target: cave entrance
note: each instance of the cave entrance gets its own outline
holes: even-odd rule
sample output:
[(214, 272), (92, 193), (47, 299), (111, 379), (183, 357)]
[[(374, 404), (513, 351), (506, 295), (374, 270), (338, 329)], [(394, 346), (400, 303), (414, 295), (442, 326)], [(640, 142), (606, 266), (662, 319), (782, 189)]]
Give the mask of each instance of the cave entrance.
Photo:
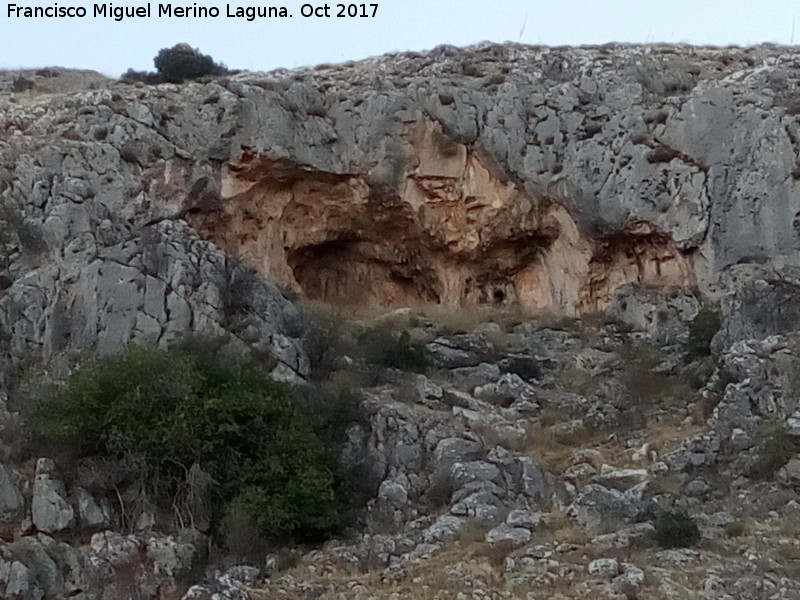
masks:
[(357, 305), (371, 304), (394, 305), (411, 305), (421, 303), (438, 303), (440, 299), (438, 280), (433, 272), (419, 258), (399, 257), (394, 249), (366, 241), (351, 239), (339, 239), (287, 250), (287, 262), (301, 290), (307, 297), (338, 304)]

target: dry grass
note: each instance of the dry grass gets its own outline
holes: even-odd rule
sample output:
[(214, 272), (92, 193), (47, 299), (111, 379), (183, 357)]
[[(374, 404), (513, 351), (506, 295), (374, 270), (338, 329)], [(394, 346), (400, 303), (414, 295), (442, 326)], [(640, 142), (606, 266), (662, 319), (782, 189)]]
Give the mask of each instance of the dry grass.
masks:
[(637, 346), (626, 348), (620, 353), (623, 370), (621, 379), (627, 393), (618, 407), (622, 410), (640, 411), (646, 413), (656, 408), (672, 409), (687, 407), (697, 399), (697, 391), (689, 385), (686, 378), (677, 374), (657, 372), (656, 369), (664, 358), (659, 349), (648, 346)]
[(691, 423), (676, 416), (648, 420), (643, 428), (644, 436), (651, 448), (658, 456), (662, 456), (679, 447), (683, 441), (702, 431), (702, 426), (692, 421)]
[(323, 598), (414, 598), (420, 600), (447, 600), (455, 598), (463, 588), (466, 579), (480, 583), (481, 588), (505, 591), (508, 587), (501, 572), (489, 563), (489, 559), (483, 555), (486, 544), (466, 544), (456, 543), (453, 547), (419, 563), (409, 565), (408, 569), (391, 575), (384, 571), (374, 570), (361, 571), (344, 568), (331, 571), (308, 565), (300, 565), (287, 571), (282, 578), (273, 579), (274, 585), (280, 586), (282, 581), (304, 582), (295, 591), (277, 596), (273, 585), (266, 589), (249, 591), (252, 600), (266, 600), (278, 597), (297, 599), (310, 597)]
[(525, 452), (529, 457), (552, 473), (560, 475), (571, 465), (576, 452), (580, 450), (593, 449), (599, 451), (604, 461), (612, 464), (616, 462), (625, 450), (617, 436), (584, 427), (574, 422), (552, 424), (549, 417), (542, 421), (531, 424), (528, 429), (525, 447), (519, 449)]
[(477, 305), (454, 307), (435, 304), (416, 305), (413, 310), (414, 314), (428, 319), (438, 325), (440, 330), (444, 334), (470, 333), (482, 324), (493, 323), (497, 324), (502, 332), (508, 333), (516, 326), (531, 319), (532, 315), (517, 307), (508, 307)]
[(577, 365), (571, 365), (559, 371), (555, 384), (566, 391), (576, 393), (587, 397), (597, 390), (600, 380), (592, 372)]
[[(321, 599), (374, 600), (409, 598), (416, 600), (452, 600), (469, 590), (481, 591), (474, 597), (499, 598), (510, 600), (595, 598), (588, 583), (591, 579), (586, 572), (586, 556), (559, 554), (559, 564), (543, 561), (527, 574), (536, 578), (535, 588), (531, 587), (530, 579), (514, 578), (518, 573), (505, 573), (504, 564), (506, 557), (514, 555), (507, 549), (492, 547), (484, 543), (473, 543), (460, 541), (430, 558), (399, 570), (357, 572), (344, 569), (327, 570), (318, 566), (301, 565), (288, 571), (281, 577), (272, 577), (267, 588), (249, 591), (252, 600), (266, 600), (278, 597), (293, 600), (312, 597)], [(560, 525), (560, 529), (552, 530), (568, 543), (585, 538), (567, 533), (569, 527)]]
[(528, 445), (528, 441), (529, 431), (525, 431), (524, 437), (516, 437), (514, 430), (507, 430), (497, 424), (479, 421), (471, 425), (471, 432), (477, 436), (484, 451), (486, 452), (495, 447), (500, 447), (517, 452), (524, 452)]
[(558, 510), (550, 513), (546, 516), (542, 527), (537, 533), (537, 539), (542, 543), (586, 545), (589, 541), (590, 537), (586, 531), (574, 520), (570, 518), (564, 510)]
[[(564, 512), (553, 512), (537, 534), (537, 542), (555, 546), (560, 544), (575, 545), (576, 549), (557, 552), (553, 559), (538, 561), (522, 570), (505, 571), (505, 561), (509, 556), (519, 562), (521, 556), (502, 548), (491, 548), (488, 544), (461, 540), (428, 559), (396, 569), (363, 571), (344, 565), (334, 568), (326, 566), (301, 564), (279, 576), (274, 576), (264, 589), (250, 591), (252, 600), (265, 600), (278, 597), (288, 600), (298, 600), (312, 597), (324, 600), (393, 600), (404, 598), (419, 600), (451, 600), (466, 592), (468, 597), (502, 598), (509, 600), (559, 600), (592, 599), (605, 597), (597, 579), (587, 573), (587, 564), (596, 558), (605, 557), (636, 565), (645, 570), (644, 588), (631, 589), (628, 598), (701, 598), (711, 565), (721, 562), (736, 570), (735, 555), (724, 556), (709, 550), (701, 550), (699, 559), (692, 564), (678, 567), (661, 567), (656, 559), (657, 548), (628, 548), (594, 551), (588, 547), (588, 537)], [(764, 560), (763, 571), (774, 570), (769, 564), (781, 563), (780, 572), (790, 577), (800, 568), (800, 545), (792, 541), (774, 548)]]
[(775, 546), (772, 554), (774, 559), (780, 564), (781, 568), (785, 575), (795, 580), (800, 579), (800, 541), (794, 538), (787, 540), (783, 540)]
[(476, 550), (474, 555), (485, 561), (495, 570), (503, 571), (505, 561), (513, 551), (515, 549), (509, 544), (484, 544)]
[(725, 534), (727, 538), (733, 538), (748, 537), (754, 534), (754, 530), (753, 526), (750, 522), (738, 520), (728, 524), (724, 527)]
[(782, 537), (796, 539), (800, 538), (800, 521), (788, 518), (784, 518), (777, 522), (777, 532)]
[(463, 544), (470, 545), (484, 542), (486, 534), (489, 529), (487, 525), (476, 519), (469, 519), (465, 525), (461, 533), (459, 541)]
[(659, 474), (650, 481), (649, 490), (656, 495), (668, 495), (675, 496), (679, 495), (684, 483), (684, 479), (680, 474), (672, 472), (668, 472)]

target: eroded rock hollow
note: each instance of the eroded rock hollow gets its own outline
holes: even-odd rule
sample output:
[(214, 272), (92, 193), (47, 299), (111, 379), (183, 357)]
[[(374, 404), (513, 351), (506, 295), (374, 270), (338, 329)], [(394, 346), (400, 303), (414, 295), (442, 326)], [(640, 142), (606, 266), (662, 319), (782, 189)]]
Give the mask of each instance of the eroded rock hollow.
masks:
[(438, 124), (428, 119), (409, 124), (401, 149), (388, 173), (340, 174), (316, 170), (289, 160), (274, 160), (247, 149), (222, 170), (219, 202), (189, 214), (190, 220), (210, 239), (257, 268), (267, 277), (307, 297), (338, 303), (397, 305), (435, 303), (456, 306), (467, 304), (519, 305), (529, 310), (571, 315), (606, 310), (617, 287), (632, 282), (656, 285), (694, 286), (693, 269), (669, 237), (646, 222), (633, 222), (608, 237), (587, 235), (570, 215), (565, 198), (526, 190), (478, 146), (456, 142)]
[[(441, 47), (425, 54), (405, 53), (340, 65), (229, 76), (205, 83), (149, 86), (94, 82), (94, 89), (40, 94), (19, 102), (10, 88), (0, 100), (0, 181), (2, 242), (0, 316), (7, 353), (15, 361), (33, 351), (57, 357), (74, 344), (111, 351), (139, 338), (167, 342), (179, 329), (232, 329), (246, 345), (257, 339), (288, 376), (307, 371), (296, 345), (301, 334), (294, 309), (271, 282), (305, 296), (350, 304), (516, 305), (533, 312), (578, 315), (606, 310), (624, 284), (694, 288), (717, 295), (734, 265), (800, 266), (800, 129), (795, 98), (800, 81), (800, 59), (795, 51), (768, 46), (738, 49), (627, 46), (558, 49), (488, 44), (464, 49)], [(263, 274), (261, 287), (246, 283), (247, 267)]]

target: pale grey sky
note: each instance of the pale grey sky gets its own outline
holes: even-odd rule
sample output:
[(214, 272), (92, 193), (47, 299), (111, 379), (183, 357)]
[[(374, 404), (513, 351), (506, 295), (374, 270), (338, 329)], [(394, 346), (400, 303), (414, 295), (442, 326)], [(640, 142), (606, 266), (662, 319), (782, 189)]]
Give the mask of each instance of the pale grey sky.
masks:
[[(794, 38), (794, 13), (800, 13), (799, 2), (783, 0), (547, 0), (379, 0), (375, 18), (335, 18), (337, 2), (329, 3), (331, 18), (302, 18), (303, 0), (262, 0), (262, 5), (233, 0), (230, 7), (284, 5), (293, 18), (247, 20), (226, 17), (227, 2), (202, 0), (172, 6), (217, 6), (221, 14), (216, 18), (157, 18), (158, 2), (151, 2), (153, 17), (117, 20), (91, 18), (94, 3), (83, 0), (16, 0), (12, 3), (2, 0), (0, 6), (0, 68), (59, 66), (95, 69), (115, 77), (129, 68), (153, 70), (152, 59), (159, 49), (184, 41), (232, 68), (259, 70), (352, 60), (393, 51), (430, 49), (440, 44), (466, 45), (486, 40), (553, 45), (601, 44), (608, 42), (681, 42), (716, 45), (747, 45), (764, 42), (800, 43), (800, 30)], [(9, 4), (20, 6), (86, 7), (87, 18), (9, 18)], [(110, 2), (114, 6), (146, 6), (146, 1)]]

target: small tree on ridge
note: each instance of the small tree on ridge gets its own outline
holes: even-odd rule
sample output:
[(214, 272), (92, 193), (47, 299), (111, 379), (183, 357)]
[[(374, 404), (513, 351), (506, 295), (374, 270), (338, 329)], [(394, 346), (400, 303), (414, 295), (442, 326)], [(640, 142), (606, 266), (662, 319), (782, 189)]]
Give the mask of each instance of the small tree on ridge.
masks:
[(218, 64), (209, 56), (201, 53), (187, 44), (182, 43), (169, 48), (161, 49), (154, 59), (154, 64), (161, 81), (171, 83), (180, 83), (189, 79), (194, 79), (208, 75), (220, 75), (226, 73), (227, 69), (224, 65)]

